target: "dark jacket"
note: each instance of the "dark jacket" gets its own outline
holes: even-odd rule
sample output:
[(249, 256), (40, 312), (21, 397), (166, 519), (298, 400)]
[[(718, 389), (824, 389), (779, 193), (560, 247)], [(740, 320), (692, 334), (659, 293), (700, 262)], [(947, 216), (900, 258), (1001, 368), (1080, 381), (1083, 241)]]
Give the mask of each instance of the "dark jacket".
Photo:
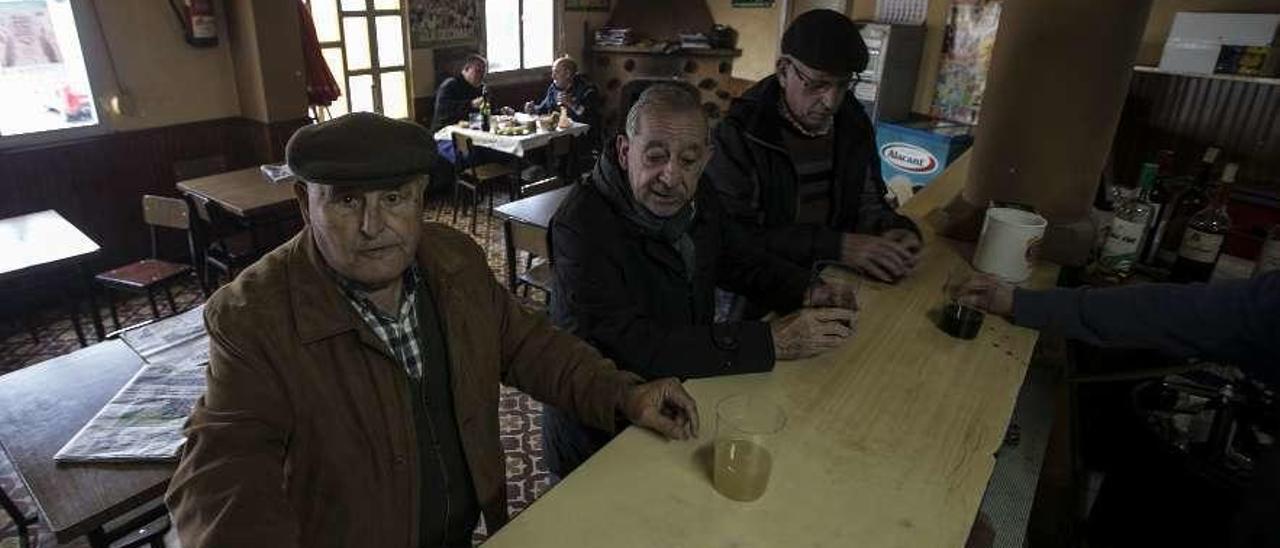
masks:
[(1248, 368), (1259, 377), (1280, 386), (1280, 272), (1273, 272), (1248, 280), (1233, 280), (1210, 284), (1149, 284), (1099, 289), (1054, 289), (1042, 291), (1016, 289), (1013, 302), (1014, 324), (1051, 332), (1097, 345), (1156, 349), (1182, 357), (1199, 357), (1232, 363)]
[(781, 89), (774, 75), (754, 85), (732, 103), (728, 115), (718, 125), (713, 134), (715, 153), (708, 166), (707, 173), (725, 208), (734, 219), (753, 230), (770, 251), (805, 266), (817, 260), (839, 259), (842, 234), (849, 232), (879, 234), (892, 228), (904, 228), (919, 232), (912, 220), (895, 212), (885, 199), (887, 190), (881, 176), (873, 129), (870, 120), (852, 93), (848, 93), (834, 119), (834, 160), (830, 218), (825, 226), (796, 224), (797, 171), (783, 142), (782, 132), (787, 122), (778, 111)]
[[(580, 74), (574, 74), (570, 93), (578, 109), (568, 108), (571, 119), (578, 122), (588, 124), (594, 127), (598, 125), (599, 121), (601, 99), (597, 86)], [(543, 98), (536, 107), (538, 114), (546, 114), (559, 109), (557, 97), (560, 90), (553, 81), (549, 86)]]
[[(165, 498), (184, 547), (234, 547), (419, 546), (422, 495), (419, 445), (408, 375), (342, 295), (314, 245), (309, 227), (253, 265), (211, 297), (204, 316), (211, 341), (206, 393), (196, 405), (185, 430), (187, 442)], [(520, 388), (538, 399), (568, 410), (592, 427), (612, 430), (620, 398), (635, 377), (617, 370), (595, 350), (521, 307), (494, 279), (480, 248), (466, 235), (438, 225), (426, 225), (417, 254), (418, 266), (427, 280), (447, 344), (449, 380), (456, 423), (475, 494), (490, 532), (507, 522), (505, 465), (499, 439), (498, 404), (500, 382)]]
[[(549, 240), (556, 283), (552, 298), (553, 323), (587, 340), (625, 369), (650, 379), (668, 376), (697, 377), (771, 370), (774, 364), (773, 344), (768, 324), (754, 321), (714, 323), (714, 289), (719, 286), (750, 296), (776, 310), (787, 311), (800, 306), (808, 283), (808, 271), (763, 252), (745, 239), (742, 230), (727, 219), (704, 179), (695, 198), (696, 214), (688, 231), (696, 250), (695, 271), (689, 283), (681, 256), (673, 245), (642, 234), (638, 228), (618, 213), (591, 181), (574, 187), (551, 221)], [(592, 177), (621, 176), (610, 148)]]
[(464, 120), (473, 108), (471, 102), (482, 94), (482, 89), (473, 86), (460, 76), (453, 76), (446, 79), (437, 89), (433, 112), (432, 133), (438, 131), (445, 126)]

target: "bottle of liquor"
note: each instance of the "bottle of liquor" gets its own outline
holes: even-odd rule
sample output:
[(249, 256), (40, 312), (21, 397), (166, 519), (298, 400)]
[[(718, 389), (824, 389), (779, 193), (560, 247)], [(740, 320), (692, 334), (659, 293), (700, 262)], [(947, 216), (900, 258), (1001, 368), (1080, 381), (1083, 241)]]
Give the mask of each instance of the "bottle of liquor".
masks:
[(1271, 228), (1266, 239), (1262, 245), (1262, 249), (1252, 275), (1257, 276), (1267, 272), (1276, 271), (1280, 270), (1280, 223)]
[(1141, 170), (1140, 183), (1142, 193), (1139, 197), (1121, 202), (1116, 208), (1107, 237), (1096, 263), (1097, 269), (1105, 278), (1113, 280), (1123, 279), (1131, 273), (1138, 258), (1144, 235), (1153, 212), (1153, 208), (1148, 201), (1158, 169), (1155, 163), (1144, 163)]
[(1178, 255), (1171, 272), (1171, 280), (1177, 282), (1203, 282), (1209, 280), (1222, 250), (1225, 238), (1231, 227), (1231, 221), (1227, 211), (1227, 204), (1237, 168), (1237, 164), (1228, 164), (1224, 169), (1222, 178), (1214, 198), (1209, 205), (1191, 217), (1187, 224)]
[(1149, 226), (1145, 235), (1140, 257), (1143, 263), (1155, 264), (1159, 241), (1164, 231), (1164, 222), (1168, 213), (1166, 206), (1172, 201), (1172, 196), (1176, 182), (1174, 174), (1174, 154), (1172, 150), (1160, 150), (1157, 155), (1157, 175), (1147, 199), (1153, 210)]
[(481, 93), (482, 101), (480, 109), (482, 121), (481, 122), (481, 130), (486, 132), (491, 131), (491, 106), (487, 86), (481, 88), (483, 89)]
[(1095, 229), (1095, 239), (1091, 249), (1090, 262), (1097, 261), (1098, 254), (1104, 245), (1114, 216), (1114, 206), (1110, 198), (1112, 185), (1107, 180), (1105, 175), (1100, 177), (1099, 185), (1095, 192), (1093, 206), (1090, 213), (1091, 221)]
[(1191, 185), (1176, 196), (1170, 207), (1163, 235), (1158, 246), (1157, 263), (1162, 266), (1170, 266), (1175, 262), (1188, 220), (1193, 215), (1205, 207), (1209, 201), (1209, 190), (1213, 177), (1214, 170), (1220, 151), (1215, 147), (1208, 147), (1196, 168)]

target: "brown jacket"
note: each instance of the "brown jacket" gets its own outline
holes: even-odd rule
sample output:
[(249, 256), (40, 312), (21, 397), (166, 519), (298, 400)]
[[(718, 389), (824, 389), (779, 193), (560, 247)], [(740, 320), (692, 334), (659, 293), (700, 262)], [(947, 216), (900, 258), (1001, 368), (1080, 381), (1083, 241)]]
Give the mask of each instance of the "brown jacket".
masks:
[[(406, 374), (343, 297), (313, 243), (310, 228), (255, 263), (211, 298), (204, 313), (212, 347), (205, 395), (196, 406), (186, 428), (187, 444), (166, 498), (184, 547), (418, 546), (420, 502), (417, 442)], [(427, 225), (416, 257), (429, 283), (448, 342), (452, 393), (464, 453), (482, 511), (491, 532), (507, 522), (504, 464), (498, 433), (499, 382), (515, 386), (548, 403), (570, 410), (595, 427), (613, 429), (618, 401), (634, 377), (617, 369), (585, 343), (550, 326), (544, 317), (524, 311), (494, 279), (479, 248), (464, 234), (438, 225)]]

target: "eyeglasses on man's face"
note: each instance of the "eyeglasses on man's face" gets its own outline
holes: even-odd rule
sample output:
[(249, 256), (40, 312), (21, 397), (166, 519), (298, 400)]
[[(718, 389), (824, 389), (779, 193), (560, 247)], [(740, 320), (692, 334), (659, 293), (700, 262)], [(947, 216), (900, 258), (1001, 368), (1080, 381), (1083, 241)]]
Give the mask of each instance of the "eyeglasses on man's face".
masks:
[(833, 79), (820, 78), (816, 76), (808, 74), (795, 61), (788, 59), (787, 62), (792, 71), (801, 81), (805, 92), (813, 95), (824, 94), (833, 90), (842, 91), (849, 88), (850, 85), (860, 82), (860, 76), (855, 73), (851, 78)]

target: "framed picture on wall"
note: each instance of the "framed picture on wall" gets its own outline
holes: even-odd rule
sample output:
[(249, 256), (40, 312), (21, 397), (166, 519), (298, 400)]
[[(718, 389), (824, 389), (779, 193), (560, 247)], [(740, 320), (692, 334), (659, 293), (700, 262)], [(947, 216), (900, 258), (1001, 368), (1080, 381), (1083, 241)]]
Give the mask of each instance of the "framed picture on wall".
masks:
[(408, 10), (411, 47), (417, 49), (476, 42), (479, 37), (480, 19), (479, 0), (410, 0)]
[(608, 11), (610, 8), (610, 0), (565, 0), (565, 9), (568, 11)]

